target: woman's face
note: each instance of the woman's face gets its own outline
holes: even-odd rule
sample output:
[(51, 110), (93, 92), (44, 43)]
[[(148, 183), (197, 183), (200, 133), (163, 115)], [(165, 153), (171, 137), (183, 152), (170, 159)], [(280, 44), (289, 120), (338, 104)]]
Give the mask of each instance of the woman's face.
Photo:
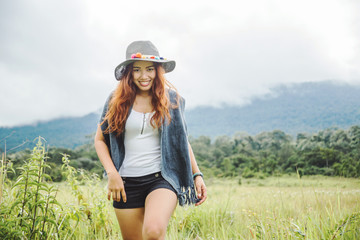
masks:
[(133, 81), (140, 91), (144, 91), (146, 92), (150, 90), (153, 84), (153, 82), (156, 76), (156, 72), (155, 67), (153, 62), (145, 61), (136, 61), (135, 63), (134, 61), (132, 73)]

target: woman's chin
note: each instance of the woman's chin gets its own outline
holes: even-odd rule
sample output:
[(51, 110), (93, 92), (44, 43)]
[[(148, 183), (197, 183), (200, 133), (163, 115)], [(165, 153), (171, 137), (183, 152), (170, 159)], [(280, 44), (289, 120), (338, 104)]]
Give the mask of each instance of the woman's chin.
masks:
[(151, 85), (145, 87), (141, 86), (137, 86), (138, 90), (143, 92), (147, 92), (151, 90)]

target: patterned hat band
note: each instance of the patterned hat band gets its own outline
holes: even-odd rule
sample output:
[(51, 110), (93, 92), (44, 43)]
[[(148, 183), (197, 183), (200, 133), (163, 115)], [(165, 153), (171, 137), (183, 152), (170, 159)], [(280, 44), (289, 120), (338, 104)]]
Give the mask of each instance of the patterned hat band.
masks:
[(163, 60), (167, 60), (167, 59), (162, 57), (151, 55), (144, 55), (138, 52), (139, 53), (133, 54), (132, 53), (131, 58), (134, 59), (138, 58), (141, 59), (150, 59)]

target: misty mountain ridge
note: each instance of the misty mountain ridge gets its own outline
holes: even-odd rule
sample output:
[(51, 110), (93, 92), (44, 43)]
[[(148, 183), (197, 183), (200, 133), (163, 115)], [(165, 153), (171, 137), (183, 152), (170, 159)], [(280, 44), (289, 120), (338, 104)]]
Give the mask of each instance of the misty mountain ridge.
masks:
[[(224, 106), (223, 108), (203, 107), (199, 107), (186, 113), (188, 124), (191, 130), (200, 128), (202, 129), (202, 134), (210, 136), (229, 135), (233, 135), (235, 131), (242, 132), (246, 132), (252, 135), (265, 131), (270, 131), (278, 129), (294, 136), (298, 133), (303, 132), (312, 133), (326, 128), (333, 127), (346, 128), (360, 123), (360, 86), (339, 83), (328, 81), (322, 82), (311, 82), (288, 85), (290, 86), (281, 85), (273, 89), (271, 94), (252, 99), (251, 104), (243, 106)], [(209, 128), (201, 128), (203, 123)]]
[[(281, 130), (295, 137), (297, 133), (311, 133), (331, 127), (336, 127), (346, 129), (354, 125), (360, 125), (360, 86), (325, 81), (323, 82), (311, 82), (288, 85), (280, 85), (273, 89), (270, 94), (252, 99), (251, 103), (243, 106), (222, 105), (222, 107), (201, 106), (186, 110), (185, 114), (189, 133), (194, 138), (204, 135), (213, 138), (223, 135), (231, 136), (238, 132), (244, 132), (253, 135), (266, 131)], [(9, 136), (6, 140), (7, 150), (23, 144), (17, 150), (33, 146), (33, 139), (39, 136), (44, 137), (50, 146), (73, 148), (92, 141), (100, 116), (100, 110), (81, 117), (72, 117), (60, 118), (48, 121), (41, 121), (31, 125), (0, 128), (0, 148), (4, 149), (4, 137)]]

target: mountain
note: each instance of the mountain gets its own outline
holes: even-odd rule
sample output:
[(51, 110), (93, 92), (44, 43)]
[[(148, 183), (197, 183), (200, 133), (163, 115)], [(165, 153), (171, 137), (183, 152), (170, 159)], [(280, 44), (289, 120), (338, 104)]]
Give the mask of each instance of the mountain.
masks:
[(39, 136), (44, 137), (49, 147), (54, 146), (68, 148), (73, 148), (82, 145), (91, 141), (96, 130), (97, 124), (100, 118), (100, 113), (91, 113), (81, 117), (73, 117), (59, 118), (54, 120), (39, 122), (35, 124), (15, 127), (0, 128), (0, 149), (4, 149), (4, 138), (6, 138), (6, 145), (8, 150), (15, 148), (19, 150), (26, 148), (33, 148), (36, 144), (35, 138)]
[(360, 124), (360, 86), (344, 84), (328, 81), (323, 82), (311, 82), (298, 84), (294, 84), (290, 86), (279, 86), (273, 89), (271, 95), (261, 97), (252, 99), (251, 104), (242, 107), (234, 106), (223, 106), (222, 108), (204, 107), (199, 107), (186, 113), (186, 117), (190, 134), (196, 136), (203, 135), (215, 137), (221, 135), (233, 135), (235, 131), (242, 132), (246, 132), (252, 135), (265, 131), (270, 131), (278, 129), (294, 136), (298, 133), (303, 132), (314, 132), (331, 127), (347, 128), (351, 126)]
[[(204, 106), (186, 110), (186, 117), (189, 134), (194, 137), (202, 135), (213, 137), (224, 135), (232, 136), (236, 132), (246, 132), (252, 135), (265, 131), (270, 131), (278, 129), (294, 136), (301, 132), (314, 132), (331, 127), (347, 128), (354, 125), (360, 125), (360, 86), (336, 83), (336, 82), (324, 81), (326, 82), (312, 82), (295, 84), (288, 86), (282, 85), (272, 89), (272, 94), (252, 99), (251, 104), (244, 106), (234, 106), (224, 105), (220, 108)], [(92, 141), (100, 115), (99, 113), (91, 113), (82, 117), (74, 117), (62, 118), (30, 125), (7, 128), (0, 128), (0, 146), (4, 150), (4, 137), (10, 136), (6, 138), (7, 150), (23, 144), (15, 150), (34, 146), (33, 139), (39, 136), (44, 137), (50, 146), (72, 148)]]

